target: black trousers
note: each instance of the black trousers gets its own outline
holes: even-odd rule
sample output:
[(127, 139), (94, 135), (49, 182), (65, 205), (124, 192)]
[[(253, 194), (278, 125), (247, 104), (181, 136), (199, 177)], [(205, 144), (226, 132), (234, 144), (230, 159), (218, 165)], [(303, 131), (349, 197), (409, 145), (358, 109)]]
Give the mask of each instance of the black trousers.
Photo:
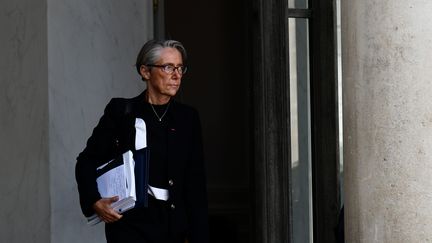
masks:
[(149, 199), (149, 204), (148, 208), (134, 208), (124, 213), (121, 219), (113, 223), (109, 223), (105, 224), (105, 232), (107, 243), (185, 243), (185, 238), (184, 234), (172, 233), (170, 229), (169, 206), (166, 202), (162, 201), (156, 200), (150, 196)]

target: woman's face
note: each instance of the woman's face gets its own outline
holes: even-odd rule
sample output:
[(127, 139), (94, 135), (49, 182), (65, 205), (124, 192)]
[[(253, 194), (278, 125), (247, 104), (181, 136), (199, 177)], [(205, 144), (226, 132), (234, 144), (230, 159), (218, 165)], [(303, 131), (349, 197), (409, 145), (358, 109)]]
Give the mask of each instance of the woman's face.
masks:
[[(141, 66), (140, 71), (141, 74), (144, 79), (147, 80), (147, 88), (149, 97), (157, 98), (160, 101), (167, 101), (171, 97), (175, 95), (179, 89), (181, 83), (182, 73), (177, 69), (173, 72), (169, 74), (164, 71), (162, 67), (151, 67)], [(181, 53), (177, 49), (173, 48), (163, 48), (160, 53), (160, 59), (152, 65), (171, 65), (175, 67), (183, 66), (183, 63)], [(153, 102), (157, 102), (155, 99)]]

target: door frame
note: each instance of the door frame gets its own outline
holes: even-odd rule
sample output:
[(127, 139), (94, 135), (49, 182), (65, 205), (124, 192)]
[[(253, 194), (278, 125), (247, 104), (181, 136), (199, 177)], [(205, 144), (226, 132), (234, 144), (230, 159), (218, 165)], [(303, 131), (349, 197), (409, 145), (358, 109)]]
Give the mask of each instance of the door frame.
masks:
[(313, 211), (313, 242), (336, 242), (335, 231), (340, 205), (339, 176), (337, 115), (338, 117), (337, 90), (336, 6), (335, 0), (309, 0), (308, 9), (288, 9), (288, 0), (254, 0), (251, 9), (252, 52), (253, 102), (254, 122), (253, 126), (254, 142), (254, 180), (255, 204), (254, 217), (256, 242), (292, 242), (291, 175), (290, 108), (289, 71), (288, 18), (308, 18), (310, 35), (309, 40), (310, 57), (311, 117), (311, 140)]

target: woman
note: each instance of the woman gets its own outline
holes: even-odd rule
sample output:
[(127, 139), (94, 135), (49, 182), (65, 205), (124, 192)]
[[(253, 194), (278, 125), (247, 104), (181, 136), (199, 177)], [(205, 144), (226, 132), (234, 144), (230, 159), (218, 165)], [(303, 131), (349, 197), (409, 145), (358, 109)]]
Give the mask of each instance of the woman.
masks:
[[(102, 117), (87, 142), (87, 146), (77, 159), (76, 176), (80, 198), (81, 207), (85, 216), (96, 214), (106, 223), (105, 228), (107, 242), (184, 242), (186, 238), (189, 243), (201, 243), (208, 242), (208, 221), (206, 187), (200, 124), (197, 110), (173, 100), (180, 87), (182, 78), (186, 71), (186, 51), (180, 42), (172, 40), (159, 41), (151, 40), (144, 45), (138, 55), (136, 65), (138, 73), (147, 84), (147, 89), (137, 97), (130, 99), (114, 98), (108, 104)], [(132, 209), (122, 214), (118, 213), (109, 206), (119, 198), (102, 198), (97, 190), (96, 175), (96, 167), (129, 150), (135, 151), (135, 129), (134, 125), (136, 117), (144, 120), (147, 134), (147, 147), (150, 152), (149, 161), (149, 176), (148, 183), (142, 183), (145, 192), (149, 191), (148, 200), (139, 203)], [(160, 198), (150, 192), (149, 188), (165, 192), (168, 197)]]

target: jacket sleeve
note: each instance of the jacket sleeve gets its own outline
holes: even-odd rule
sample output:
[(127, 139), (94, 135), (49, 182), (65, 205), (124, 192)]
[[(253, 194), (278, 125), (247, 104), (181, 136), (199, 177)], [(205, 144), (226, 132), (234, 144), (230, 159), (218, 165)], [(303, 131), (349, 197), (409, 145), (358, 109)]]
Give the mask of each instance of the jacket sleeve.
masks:
[(112, 151), (114, 151), (116, 143), (115, 134), (116, 123), (115, 118), (115, 101), (113, 98), (106, 107), (103, 115), (94, 129), (92, 134), (87, 141), (86, 148), (78, 155), (75, 169), (75, 173), (78, 189), (81, 208), (84, 215), (88, 217), (94, 214), (92, 206), (95, 202), (101, 198), (97, 188), (96, 177), (96, 168), (105, 161), (109, 161), (109, 158), (113, 156)]
[(192, 118), (192, 146), (189, 164), (186, 177), (186, 203), (189, 225), (189, 234), (188, 238), (190, 243), (204, 243), (209, 242), (208, 208), (206, 179), (205, 172), (203, 150), (201, 128), (200, 120), (197, 112), (194, 110)]

